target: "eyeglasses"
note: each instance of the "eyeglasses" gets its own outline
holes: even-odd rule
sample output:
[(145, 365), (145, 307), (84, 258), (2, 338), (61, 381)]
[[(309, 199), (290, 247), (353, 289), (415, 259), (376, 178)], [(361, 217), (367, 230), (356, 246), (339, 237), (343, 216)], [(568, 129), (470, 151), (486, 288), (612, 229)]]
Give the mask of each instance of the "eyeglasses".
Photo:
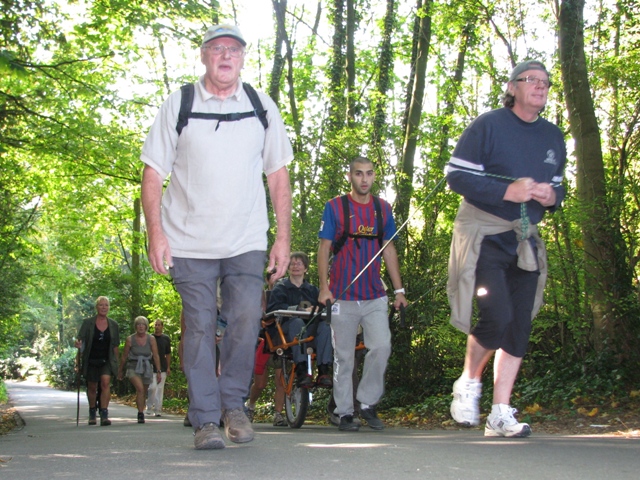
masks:
[(204, 49), (208, 49), (213, 55), (218, 56), (224, 54), (225, 51), (228, 51), (229, 55), (234, 58), (240, 58), (244, 53), (244, 48), (236, 46), (227, 46), (219, 44), (214, 45), (208, 45), (201, 47)]
[(528, 83), (533, 84), (536, 86), (542, 85), (542, 87), (546, 88), (550, 88), (552, 85), (551, 81), (546, 79), (542, 79), (534, 76), (524, 76), (526, 77), (516, 78), (517, 83), (518, 82), (524, 82)]

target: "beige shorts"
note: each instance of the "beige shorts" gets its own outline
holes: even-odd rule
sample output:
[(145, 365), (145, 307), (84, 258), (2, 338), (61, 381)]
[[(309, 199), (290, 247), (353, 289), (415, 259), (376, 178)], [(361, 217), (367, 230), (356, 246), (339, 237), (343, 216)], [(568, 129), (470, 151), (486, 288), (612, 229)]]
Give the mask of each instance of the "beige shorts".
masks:
[(153, 377), (144, 377), (140, 374), (136, 373), (134, 368), (128, 367), (126, 371), (126, 376), (129, 380), (130, 379), (134, 377), (137, 377), (141, 379), (144, 385), (149, 385), (153, 382)]

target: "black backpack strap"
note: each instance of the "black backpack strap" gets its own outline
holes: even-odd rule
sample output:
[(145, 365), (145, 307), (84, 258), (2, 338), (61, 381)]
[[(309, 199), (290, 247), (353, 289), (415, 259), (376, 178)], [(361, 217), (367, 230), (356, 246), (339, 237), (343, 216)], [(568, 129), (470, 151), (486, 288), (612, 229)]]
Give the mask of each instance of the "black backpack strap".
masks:
[(342, 248), (346, 242), (349, 236), (349, 229), (350, 225), (349, 212), (350, 214), (348, 196), (343, 194), (341, 197), (341, 201), (343, 213), (343, 231), (341, 237), (336, 241), (333, 244), (332, 250), (334, 255), (337, 255)]
[(176, 130), (179, 136), (182, 130), (188, 123), (189, 118), (191, 111), (193, 103), (195, 88), (194, 84), (191, 83), (181, 86), (181, 101), (177, 124), (176, 125)]
[(192, 108), (195, 92), (195, 84), (186, 84), (181, 87), (181, 101), (177, 124), (176, 125), (176, 130), (179, 136), (184, 128), (188, 123), (189, 118), (213, 120), (218, 120), (218, 122), (233, 121), (241, 120), (246, 118), (257, 117), (262, 124), (265, 130), (268, 128), (267, 112), (264, 108), (262, 103), (255, 89), (249, 83), (243, 83), (243, 88), (252, 104), (253, 110), (248, 112), (223, 114), (215, 113), (192, 112)]
[[(353, 238), (357, 241), (358, 238), (365, 238), (370, 239), (374, 238), (371, 236), (355, 234), (349, 232), (350, 224), (349, 211), (349, 203), (347, 195), (341, 196), (341, 201), (343, 213), (343, 231), (341, 236), (338, 240), (334, 242), (332, 250), (335, 256), (343, 247), (349, 237)], [(376, 237), (381, 249), (383, 245), (384, 227), (384, 221), (379, 197), (373, 195), (373, 200), (376, 217), (377, 228)]]
[(249, 98), (254, 109), (254, 113), (256, 117), (260, 120), (265, 130), (268, 128), (267, 112), (264, 108), (259, 96), (256, 91), (251, 85), (247, 83), (243, 83), (243, 88)]

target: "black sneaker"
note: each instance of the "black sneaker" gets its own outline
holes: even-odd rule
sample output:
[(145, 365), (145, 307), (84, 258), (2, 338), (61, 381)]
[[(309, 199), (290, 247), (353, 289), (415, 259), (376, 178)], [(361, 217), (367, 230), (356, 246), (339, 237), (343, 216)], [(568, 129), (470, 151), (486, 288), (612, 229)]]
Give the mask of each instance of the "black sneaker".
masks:
[(97, 424), (96, 409), (97, 408), (90, 408), (89, 411), (89, 418), (88, 425), (95, 425)]
[(138, 412), (137, 417), (137, 422), (140, 424), (144, 424), (145, 422), (145, 417), (143, 412)]
[(357, 431), (359, 430), (359, 426), (356, 422), (355, 424), (354, 421), (353, 415), (346, 415), (341, 417), (340, 418), (340, 422), (339, 427), (338, 427), (340, 431)]
[(318, 365), (318, 375), (316, 379), (316, 386), (323, 388), (332, 388), (333, 384), (330, 370), (329, 365)]
[(296, 373), (296, 383), (299, 388), (311, 388), (315, 386), (315, 384), (312, 376), (308, 374), (308, 369), (307, 362), (301, 362), (296, 365), (295, 371)]
[(375, 407), (371, 406), (367, 408), (360, 410), (360, 418), (366, 421), (369, 427), (375, 430), (382, 430), (385, 428), (383, 423), (378, 417)]
[(100, 408), (100, 426), (107, 426), (111, 425), (111, 422), (108, 417), (108, 409), (104, 408)]

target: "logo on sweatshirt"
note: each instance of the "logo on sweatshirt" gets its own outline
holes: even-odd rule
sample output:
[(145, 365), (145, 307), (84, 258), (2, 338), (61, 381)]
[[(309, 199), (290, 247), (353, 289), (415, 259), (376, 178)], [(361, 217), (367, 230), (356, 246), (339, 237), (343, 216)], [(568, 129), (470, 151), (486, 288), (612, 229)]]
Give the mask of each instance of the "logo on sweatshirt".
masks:
[(543, 163), (545, 163), (557, 166), (556, 154), (555, 154), (554, 150), (551, 149), (547, 151), (547, 156)]

